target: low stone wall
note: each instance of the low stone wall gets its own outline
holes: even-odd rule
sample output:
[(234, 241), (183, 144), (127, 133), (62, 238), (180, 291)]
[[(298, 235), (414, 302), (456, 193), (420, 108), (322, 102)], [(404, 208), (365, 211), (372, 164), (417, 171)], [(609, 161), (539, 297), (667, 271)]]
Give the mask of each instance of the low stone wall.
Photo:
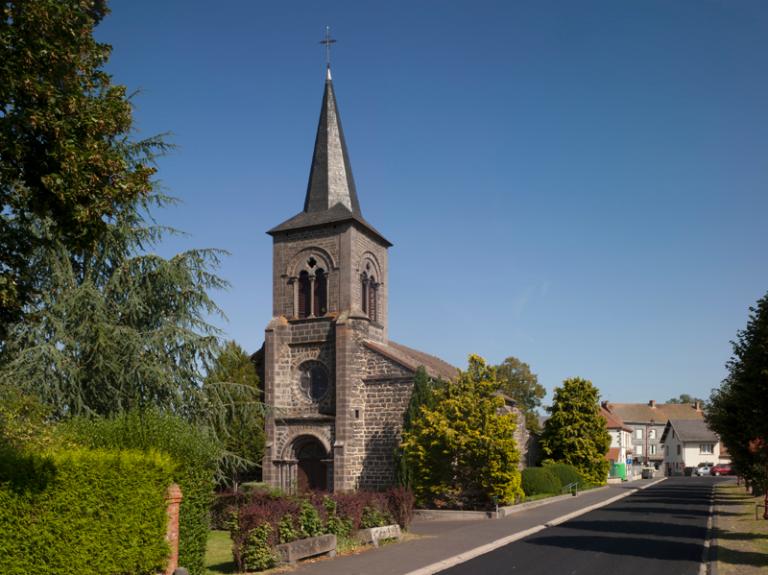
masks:
[(336, 535), (330, 534), (324, 535), (298, 540), (283, 544), (277, 545), (275, 549), (279, 556), (282, 563), (286, 563), (293, 564), (302, 559), (325, 554), (333, 558), (336, 554), (337, 539)]
[(376, 547), (378, 547), (380, 541), (387, 539), (400, 539), (402, 536), (400, 526), (396, 524), (386, 525), (388, 526), (377, 527), (359, 530), (356, 536), (358, 541), (364, 544), (372, 544)]

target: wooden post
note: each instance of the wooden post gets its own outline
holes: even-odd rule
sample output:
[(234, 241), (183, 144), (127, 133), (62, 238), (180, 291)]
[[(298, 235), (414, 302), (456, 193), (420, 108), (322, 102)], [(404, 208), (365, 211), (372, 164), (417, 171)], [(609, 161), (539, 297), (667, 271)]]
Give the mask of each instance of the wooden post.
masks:
[(174, 483), (168, 489), (166, 494), (167, 512), (168, 521), (167, 525), (166, 540), (169, 544), (170, 552), (168, 562), (165, 571), (165, 575), (172, 575), (178, 566), (179, 550), (179, 520), (180, 504), (182, 500), (182, 493), (180, 487)]

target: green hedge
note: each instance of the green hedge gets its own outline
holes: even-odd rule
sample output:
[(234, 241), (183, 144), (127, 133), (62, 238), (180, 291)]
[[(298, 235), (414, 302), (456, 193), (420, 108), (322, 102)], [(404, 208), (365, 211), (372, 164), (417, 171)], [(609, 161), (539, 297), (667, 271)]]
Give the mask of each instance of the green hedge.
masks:
[(558, 477), (563, 487), (570, 485), (572, 483), (577, 483), (581, 489), (585, 483), (584, 479), (576, 467), (566, 463), (551, 463), (544, 463), (544, 467)]
[(558, 478), (549, 468), (535, 467), (527, 468), (522, 471), (521, 484), (523, 490), (526, 496), (530, 496), (542, 494), (559, 494), (563, 486)]
[(153, 452), (70, 449), (44, 454), (26, 454), (6, 448), (0, 451), (0, 572), (4, 575), (115, 575), (119, 574), (146, 575), (161, 572), (167, 559), (165, 493), (172, 480), (173, 465), (169, 457)]
[(187, 568), (191, 575), (200, 575), (204, 574), (205, 554), (210, 521), (209, 512), (214, 497), (215, 475), (219, 451), (218, 445), (206, 431), (195, 427), (175, 416), (151, 410), (142, 412), (132, 412), (109, 419), (91, 419), (79, 418), (71, 420), (62, 426), (62, 432), (77, 443), (94, 448), (156, 450), (168, 454), (176, 464), (172, 477), (181, 488), (183, 497), (180, 509), (179, 565)]

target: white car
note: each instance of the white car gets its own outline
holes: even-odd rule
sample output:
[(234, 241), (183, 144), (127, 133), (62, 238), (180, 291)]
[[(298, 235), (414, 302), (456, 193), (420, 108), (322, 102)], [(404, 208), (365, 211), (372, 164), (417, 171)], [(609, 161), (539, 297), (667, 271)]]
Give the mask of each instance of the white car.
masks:
[(697, 467), (694, 471), (695, 475), (700, 476), (707, 476), (711, 475), (711, 471), (712, 467), (710, 464), (704, 464)]

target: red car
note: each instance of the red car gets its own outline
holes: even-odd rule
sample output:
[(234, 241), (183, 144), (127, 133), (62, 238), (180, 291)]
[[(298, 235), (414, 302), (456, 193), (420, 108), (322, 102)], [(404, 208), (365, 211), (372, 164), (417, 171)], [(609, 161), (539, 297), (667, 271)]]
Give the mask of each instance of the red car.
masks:
[(719, 464), (714, 466), (713, 466), (711, 470), (711, 474), (716, 476), (725, 475), (733, 475), (733, 470), (730, 464)]

